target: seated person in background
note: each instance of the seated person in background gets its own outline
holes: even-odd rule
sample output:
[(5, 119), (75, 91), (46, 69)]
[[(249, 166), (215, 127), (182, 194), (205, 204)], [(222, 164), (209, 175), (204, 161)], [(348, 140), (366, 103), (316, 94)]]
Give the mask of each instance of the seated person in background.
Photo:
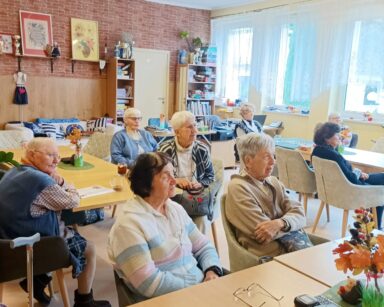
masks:
[(149, 298), (161, 295), (203, 282), (217, 278), (222, 275), (222, 271), (218, 256), (216, 251), (208, 239), (200, 233), (193, 222), (182, 207), (168, 198), (174, 196), (176, 183), (171, 159), (162, 152), (141, 154), (137, 159), (130, 173), (129, 178), (135, 198), (127, 202), (109, 234), (108, 247), (109, 258), (114, 262), (114, 266), (120, 277), (124, 279), (128, 287), (134, 292), (136, 302)]
[[(73, 270), (71, 275), (78, 280), (78, 288), (75, 292), (75, 307), (111, 306), (108, 301), (97, 301), (93, 300), (92, 286), (96, 265), (96, 255), (94, 243), (88, 242), (78, 233), (71, 228), (66, 227), (60, 220), (60, 214), (62, 209), (71, 209), (79, 206), (80, 198), (75, 188), (65, 182), (63, 178), (56, 172), (56, 167), (60, 160), (57, 147), (51, 138), (34, 138), (26, 145), (26, 149), (21, 166), (13, 168), (6, 173), (0, 182), (0, 239), (12, 239), (22, 236), (31, 236), (38, 232), (43, 236), (61, 236), (66, 240), (71, 256)], [(49, 297), (45, 295), (44, 289), (51, 279), (45, 275), (34, 276), (34, 297), (42, 303), (49, 303)], [(21, 286), (25, 288), (22, 281)]]
[[(384, 173), (374, 173), (368, 174), (363, 172), (357, 168), (353, 168), (349, 162), (344, 159), (344, 158), (336, 149), (340, 143), (340, 127), (337, 123), (326, 122), (316, 130), (314, 137), (315, 146), (312, 153), (312, 156), (316, 156), (325, 159), (335, 161), (339, 166), (344, 174), (351, 183), (359, 185), (384, 185)], [(384, 206), (376, 207), (378, 219), (378, 228), (381, 229), (381, 223)]]
[[(252, 132), (258, 133), (262, 133), (262, 127), (260, 123), (254, 120), (253, 121), (254, 111), (254, 105), (245, 103), (241, 105), (240, 112), (242, 119), (235, 127), (234, 134), (235, 138), (239, 137), (245, 134)], [(240, 159), (237, 148), (237, 146), (235, 143), (234, 148), (235, 161), (239, 163)]]
[[(171, 158), (174, 169), (176, 184), (180, 189), (191, 190), (209, 186), (214, 181), (215, 177), (209, 150), (206, 145), (196, 139), (197, 132), (195, 117), (191, 112), (186, 111), (175, 112), (171, 119), (171, 124), (175, 133), (175, 138), (164, 142), (160, 144), (158, 151), (166, 153)], [(206, 234), (208, 231), (208, 220), (206, 216), (198, 217), (193, 219), (200, 231)], [(212, 191), (214, 196), (215, 191)]]
[(340, 129), (340, 138), (341, 144), (347, 147), (349, 147), (352, 139), (352, 133), (349, 127), (344, 125), (343, 126), (343, 121), (339, 113), (330, 113), (328, 117), (328, 122), (330, 122), (339, 125)]
[(253, 121), (254, 111), (254, 105), (245, 103), (241, 105), (240, 112), (242, 119), (236, 126), (235, 129), (235, 136), (238, 137), (251, 132), (256, 132), (261, 133), (262, 131), (262, 127), (260, 123), (254, 120)]
[(133, 163), (139, 154), (146, 152), (152, 152), (157, 150), (157, 143), (151, 134), (148, 132), (139, 128), (142, 117), (141, 113), (138, 109), (130, 108), (125, 111), (124, 116), (125, 129), (122, 130), (114, 134), (111, 144), (111, 159), (113, 164), (126, 164), (130, 168), (132, 167)]
[(308, 247), (313, 245), (302, 228), (307, 224), (302, 204), (289, 198), (282, 183), (275, 177), (271, 175), (275, 162), (274, 156), (275, 150), (273, 139), (265, 134), (250, 133), (239, 138), (238, 145), (241, 160), (245, 168), (237, 175), (233, 175), (229, 184), (226, 202), (226, 215), (230, 223), (234, 226), (236, 238), (243, 247), (258, 256), (267, 256), (271, 257)]

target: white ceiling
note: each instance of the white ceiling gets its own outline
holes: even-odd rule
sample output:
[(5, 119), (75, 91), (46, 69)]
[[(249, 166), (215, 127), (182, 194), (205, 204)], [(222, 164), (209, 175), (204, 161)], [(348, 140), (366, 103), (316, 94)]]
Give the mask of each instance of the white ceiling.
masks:
[(245, 5), (254, 3), (262, 2), (266, 0), (147, 0), (145, 1), (171, 5), (192, 8), (211, 10), (227, 8), (232, 7)]

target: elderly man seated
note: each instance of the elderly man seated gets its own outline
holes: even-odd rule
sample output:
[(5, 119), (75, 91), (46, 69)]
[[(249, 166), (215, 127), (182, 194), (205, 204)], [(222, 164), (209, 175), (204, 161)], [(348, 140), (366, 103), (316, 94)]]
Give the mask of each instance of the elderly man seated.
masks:
[[(75, 307), (111, 306), (108, 301), (94, 301), (92, 291), (92, 287), (96, 266), (96, 256), (94, 244), (88, 241), (71, 228), (65, 228), (63, 222), (59, 222), (61, 210), (74, 208), (78, 206), (80, 201), (79, 195), (74, 187), (66, 183), (64, 179), (56, 172), (56, 167), (60, 160), (57, 146), (51, 138), (34, 138), (27, 144), (21, 166), (13, 168), (4, 175), (0, 182), (0, 239), (12, 239), (22, 236), (30, 236), (38, 232), (43, 236), (60, 236), (64, 237), (70, 251), (73, 269), (72, 276), (78, 280), (78, 288), (75, 292)], [(45, 275), (34, 276), (34, 297), (39, 301), (46, 304), (51, 300), (44, 292), (44, 289), (51, 279)], [(26, 282), (22, 281), (20, 285), (26, 290)]]
[(308, 237), (301, 229), (306, 223), (303, 207), (300, 203), (289, 198), (284, 187), (276, 177), (270, 176), (275, 163), (274, 156), (274, 143), (272, 138), (265, 134), (250, 133), (238, 138), (238, 148), (241, 160), (244, 164), (244, 168), (239, 175), (233, 175), (228, 187), (228, 194), (226, 200), (226, 214), (229, 221), (234, 227), (237, 239), (243, 247), (258, 256), (268, 256), (273, 257), (288, 252), (312, 246)]
[[(166, 153), (172, 160), (177, 187), (186, 190), (195, 190), (208, 186), (214, 181), (215, 177), (209, 150), (202, 142), (196, 140), (197, 131), (195, 116), (188, 111), (175, 112), (171, 119), (171, 124), (175, 133), (175, 138), (164, 142), (160, 145), (158, 151)], [(208, 221), (206, 216), (192, 218), (199, 230), (206, 234), (208, 231)], [(219, 187), (215, 187), (216, 191), (211, 191), (212, 195), (216, 193)]]

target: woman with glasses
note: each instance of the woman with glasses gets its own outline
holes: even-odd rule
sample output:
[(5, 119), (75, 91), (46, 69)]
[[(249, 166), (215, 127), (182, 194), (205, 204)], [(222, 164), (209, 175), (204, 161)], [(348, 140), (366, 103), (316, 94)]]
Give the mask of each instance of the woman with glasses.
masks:
[(124, 164), (131, 168), (138, 155), (142, 153), (156, 151), (157, 147), (157, 142), (150, 133), (142, 129), (139, 129), (142, 118), (141, 112), (138, 109), (130, 108), (125, 111), (124, 116), (125, 129), (118, 132), (114, 135), (111, 144), (111, 159), (113, 164)]
[[(196, 140), (197, 132), (195, 116), (188, 111), (175, 112), (171, 119), (171, 124), (174, 130), (175, 138), (161, 143), (158, 151), (166, 153), (171, 158), (174, 169), (176, 184), (180, 189), (187, 190), (198, 190), (208, 186), (214, 181), (215, 177), (209, 150), (202, 142)], [(207, 234), (209, 224), (206, 216), (194, 217), (194, 221), (197, 225), (200, 231)], [(211, 192), (215, 196), (215, 190)]]
[(164, 153), (157, 152), (141, 154), (137, 159), (129, 175), (131, 189), (136, 196), (124, 205), (123, 211), (118, 217), (110, 232), (108, 242), (108, 253), (110, 258), (114, 263), (115, 270), (124, 281), (133, 294), (135, 302), (164, 294), (217, 278), (222, 275), (222, 270), (216, 250), (206, 236), (202, 235), (182, 207), (170, 199), (175, 193), (176, 182), (171, 159)]

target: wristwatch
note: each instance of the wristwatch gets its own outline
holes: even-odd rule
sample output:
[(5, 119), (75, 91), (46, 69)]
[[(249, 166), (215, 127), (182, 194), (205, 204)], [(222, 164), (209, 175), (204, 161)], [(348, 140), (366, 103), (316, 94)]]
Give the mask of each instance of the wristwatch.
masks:
[(290, 224), (289, 223), (286, 219), (282, 218), (281, 220), (284, 222), (284, 226), (281, 230), (284, 232), (288, 232), (291, 228)]
[(204, 274), (205, 276), (208, 271), (212, 271), (217, 275), (220, 277), (223, 276), (223, 272), (221, 268), (217, 266), (213, 266), (209, 267), (209, 268), (205, 270)]

